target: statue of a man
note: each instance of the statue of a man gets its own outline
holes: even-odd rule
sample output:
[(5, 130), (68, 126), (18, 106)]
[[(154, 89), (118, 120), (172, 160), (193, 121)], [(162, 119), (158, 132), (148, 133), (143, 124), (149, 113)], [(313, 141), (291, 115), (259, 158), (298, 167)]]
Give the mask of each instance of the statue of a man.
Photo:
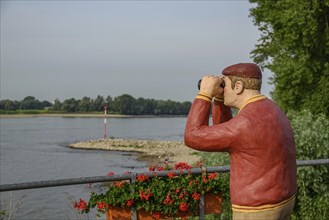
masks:
[[(199, 93), (193, 102), (187, 120), (185, 131), (185, 144), (195, 150), (214, 152), (228, 152), (230, 156), (230, 191), (233, 214), (233, 219), (287, 219), (293, 211), (297, 189), (296, 172), (296, 155), (295, 142), (291, 126), (286, 116), (275, 103), (260, 93), (262, 74), (260, 69), (255, 63), (240, 63), (228, 67), (223, 70), (223, 76), (203, 76)], [(231, 107), (239, 110), (236, 116), (232, 118)], [(211, 108), (213, 125), (208, 125)]]

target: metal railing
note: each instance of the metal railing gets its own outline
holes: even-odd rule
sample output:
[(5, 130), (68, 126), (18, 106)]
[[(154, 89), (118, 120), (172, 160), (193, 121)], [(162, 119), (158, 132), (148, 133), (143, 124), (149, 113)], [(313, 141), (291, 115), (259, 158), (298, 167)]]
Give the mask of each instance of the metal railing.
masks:
[[(95, 183), (114, 181), (129, 180), (134, 181), (137, 175), (143, 174), (152, 177), (155, 172), (159, 177), (164, 177), (168, 175), (168, 171), (156, 171), (154, 172), (133, 173), (127, 174), (121, 174), (109, 176), (103, 176), (85, 177), (79, 178), (63, 179), (55, 180), (41, 181), (31, 182), (12, 184), (8, 184), (0, 185), (0, 192), (7, 191), (22, 190), (39, 188), (54, 187), (72, 185), (86, 184)], [(193, 168), (188, 171), (186, 170), (181, 171), (179, 170), (170, 170), (171, 173), (175, 172), (175, 174), (185, 175), (190, 174), (195, 175), (202, 174), (202, 172), (230, 172), (230, 166), (219, 166), (217, 167), (208, 167), (203, 169), (199, 168)]]
[[(168, 175), (168, 171), (156, 171), (154, 172), (133, 173), (127, 174), (121, 174), (110, 176), (100, 176), (88, 177), (65, 179), (54, 180), (42, 181), (30, 182), (11, 184), (6, 184), (0, 185), (0, 192), (9, 191), (23, 190), (39, 188), (53, 187), (73, 185), (87, 184), (114, 181), (129, 180), (133, 183), (136, 179), (137, 175), (143, 174), (152, 177), (156, 173), (160, 177), (164, 177)], [(209, 173), (218, 172), (230, 172), (230, 166), (216, 166), (218, 167), (193, 168), (188, 171), (186, 170), (182, 171), (178, 170), (171, 170), (170, 173), (175, 172), (175, 174), (184, 175), (190, 174), (193, 175), (197, 175), (201, 174), (205, 172)], [(297, 167), (310, 166), (329, 165), (329, 159), (318, 159), (316, 160), (297, 160)], [(200, 219), (204, 219), (204, 196), (201, 196), (200, 203)], [(132, 209), (132, 218), (133, 220), (137, 219), (136, 210)]]
[[(10, 191), (32, 189), (39, 188), (54, 187), (72, 185), (76, 185), (94, 183), (106, 182), (110, 181), (131, 180), (135, 177), (140, 174), (144, 174), (152, 178), (154, 172), (145, 172), (143, 173), (138, 173), (122, 174), (110, 176), (100, 176), (88, 177), (65, 179), (54, 180), (42, 181), (30, 182), (11, 184), (6, 184), (0, 185), (0, 192), (6, 191)], [(216, 167), (208, 167), (203, 169), (199, 168), (193, 168), (189, 171), (170, 171), (172, 172), (176, 172), (176, 174), (180, 174), (184, 175), (189, 174), (197, 175), (203, 172), (230, 172), (230, 166), (218, 166)], [(305, 166), (309, 166), (328, 165), (329, 163), (329, 159), (319, 159), (315, 160), (297, 160), (297, 167)], [(161, 177), (162, 176), (167, 176), (168, 171), (156, 171), (157, 175)]]

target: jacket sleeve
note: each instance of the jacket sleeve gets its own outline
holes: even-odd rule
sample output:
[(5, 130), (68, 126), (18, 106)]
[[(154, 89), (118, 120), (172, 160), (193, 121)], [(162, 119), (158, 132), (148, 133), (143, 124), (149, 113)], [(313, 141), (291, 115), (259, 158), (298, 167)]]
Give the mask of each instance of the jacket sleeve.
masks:
[(212, 112), (213, 125), (219, 124), (230, 120), (231, 118), (232, 120), (232, 115), (231, 108), (227, 106), (225, 106), (223, 102), (219, 102), (215, 100), (213, 103)]
[(233, 134), (235, 133), (231, 131), (229, 124), (231, 123), (224, 123), (211, 126), (208, 125), (211, 103), (207, 101), (200, 99), (195, 99), (191, 107), (187, 120), (184, 135), (184, 141), (187, 146), (197, 150), (204, 151), (225, 151), (229, 152), (231, 143), (234, 138)]

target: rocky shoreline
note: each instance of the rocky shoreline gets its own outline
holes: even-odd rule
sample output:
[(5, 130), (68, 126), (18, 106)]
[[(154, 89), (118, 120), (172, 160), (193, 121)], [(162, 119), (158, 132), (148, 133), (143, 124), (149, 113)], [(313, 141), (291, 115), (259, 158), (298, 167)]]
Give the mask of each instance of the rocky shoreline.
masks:
[(172, 165), (178, 162), (186, 162), (190, 164), (194, 164), (200, 160), (200, 157), (197, 151), (187, 147), (183, 142), (177, 141), (170, 141), (148, 140), (136, 140), (114, 139), (110, 139), (104, 140), (92, 140), (83, 142), (79, 142), (68, 145), (68, 147), (73, 148), (81, 149), (98, 150), (121, 151), (128, 152), (137, 152), (139, 159), (148, 162), (151, 166), (160, 164), (166, 161), (171, 165)]

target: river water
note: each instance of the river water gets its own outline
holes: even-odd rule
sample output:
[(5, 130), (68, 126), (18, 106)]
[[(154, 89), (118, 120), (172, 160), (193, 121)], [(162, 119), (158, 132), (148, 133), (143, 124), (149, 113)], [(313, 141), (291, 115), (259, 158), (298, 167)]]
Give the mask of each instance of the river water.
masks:
[[(105, 175), (109, 172), (122, 173), (127, 171), (138, 172), (147, 171), (148, 166), (145, 162), (137, 160), (136, 154), (111, 151), (83, 150), (67, 148), (68, 144), (80, 141), (103, 139), (104, 121), (100, 118), (73, 118), (51, 117), (35, 117), (33, 118), (0, 118), (0, 159), (1, 163), (0, 170), (0, 184), (7, 184), (37, 181), (96, 176)], [(1, 211), (7, 204), (18, 202), (18, 209), (14, 213), (14, 219), (82, 219), (72, 207), (72, 199), (88, 198), (90, 190), (87, 185), (68, 186), (15, 191), (11, 193), (1, 193)], [(186, 118), (181, 116), (171, 118), (111, 118), (107, 120), (107, 137), (131, 139), (174, 140), (182, 141)]]

